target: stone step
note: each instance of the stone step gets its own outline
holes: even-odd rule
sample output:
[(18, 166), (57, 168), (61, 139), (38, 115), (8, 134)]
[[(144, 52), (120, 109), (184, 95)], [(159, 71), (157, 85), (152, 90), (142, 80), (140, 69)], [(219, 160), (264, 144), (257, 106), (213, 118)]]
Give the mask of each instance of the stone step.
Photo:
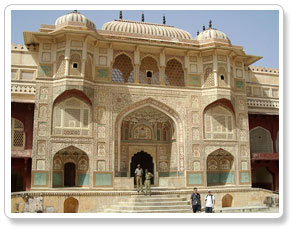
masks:
[(263, 206), (249, 206), (245, 207), (231, 207), (219, 208), (215, 208), (214, 212), (217, 213), (240, 213), (257, 212), (265, 212), (269, 211), (269, 207)]
[(105, 213), (192, 213), (192, 210), (190, 209), (163, 209), (153, 210), (154, 209), (147, 210), (143, 210), (143, 209), (132, 211), (134, 210), (122, 210), (124, 209), (119, 210), (107, 209), (106, 208)]
[(122, 198), (121, 197), (120, 202), (137, 203), (141, 203), (154, 202), (172, 202), (183, 201), (187, 201), (187, 199), (185, 198), (162, 198), (150, 197), (146, 198), (147, 197), (143, 198), (131, 198), (125, 199), (127, 198)]
[(140, 202), (131, 201), (125, 202), (119, 202), (119, 205), (122, 206), (138, 206), (136, 205), (143, 206), (168, 206), (185, 205), (189, 205), (189, 202), (187, 201), (180, 201), (172, 200), (170, 201), (166, 201), (160, 202), (156, 201), (156, 202), (151, 201), (143, 202), (142, 201)]
[(111, 207), (111, 209), (116, 210), (126, 210), (133, 211), (150, 210), (171, 210), (175, 208), (175, 210), (182, 209), (186, 210), (191, 209), (191, 207), (187, 205), (176, 205), (175, 207), (170, 205), (160, 206), (155, 205), (141, 206), (138, 205), (128, 206), (115, 205)]

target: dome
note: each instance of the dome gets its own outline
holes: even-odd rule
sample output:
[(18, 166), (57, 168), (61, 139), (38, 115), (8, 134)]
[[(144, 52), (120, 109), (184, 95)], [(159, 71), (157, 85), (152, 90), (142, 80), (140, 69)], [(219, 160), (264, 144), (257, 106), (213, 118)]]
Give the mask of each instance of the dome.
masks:
[(116, 32), (122, 32), (136, 34), (140, 36), (142, 35), (151, 36), (156, 36), (165, 37), (173, 39), (192, 39), (192, 36), (186, 31), (176, 28), (175, 27), (162, 24), (156, 24), (152, 23), (140, 22), (125, 20), (114, 20), (116, 21), (111, 21), (106, 23), (102, 26), (102, 30)]
[(83, 15), (76, 11), (74, 11), (66, 15), (62, 16), (56, 19), (55, 26), (58, 27), (69, 25), (77, 26), (81, 26), (86, 27), (93, 30), (96, 28), (94, 23), (88, 19)]
[(226, 34), (220, 31), (213, 28), (209, 28), (201, 32), (195, 39), (201, 43), (202, 42), (206, 42), (210, 40), (211, 39), (215, 39), (222, 42), (227, 42), (225, 43), (231, 44), (230, 40), (229, 39), (226, 35)]

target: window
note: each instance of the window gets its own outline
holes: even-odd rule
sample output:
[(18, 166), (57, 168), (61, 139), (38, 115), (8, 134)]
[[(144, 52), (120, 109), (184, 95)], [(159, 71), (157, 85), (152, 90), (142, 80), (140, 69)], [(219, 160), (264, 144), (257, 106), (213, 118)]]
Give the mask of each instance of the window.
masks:
[(212, 108), (210, 108), (206, 111), (204, 115), (205, 137), (207, 139), (230, 139), (230, 140), (234, 139), (234, 123), (233, 114), (227, 109), (219, 105), (216, 106)]
[(16, 119), (12, 118), (11, 123), (11, 129), (12, 127), (11, 136), (11, 143), (12, 149), (24, 149), (25, 145), (25, 137), (24, 126), (22, 122)]
[(53, 134), (57, 135), (86, 136), (90, 135), (90, 106), (85, 103), (75, 98), (70, 98), (60, 103), (55, 106), (54, 111)]
[(220, 76), (221, 80), (225, 81), (224, 80), (224, 75), (222, 75)]
[(78, 63), (73, 63), (72, 68), (77, 69), (78, 69)]

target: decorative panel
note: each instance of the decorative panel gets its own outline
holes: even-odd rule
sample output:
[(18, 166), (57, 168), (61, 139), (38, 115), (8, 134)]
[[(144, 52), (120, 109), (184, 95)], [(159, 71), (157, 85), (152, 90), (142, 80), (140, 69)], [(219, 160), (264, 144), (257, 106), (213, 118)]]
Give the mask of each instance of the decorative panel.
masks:
[(94, 175), (94, 186), (97, 187), (112, 186), (113, 184), (113, 173), (109, 172), (95, 172)]

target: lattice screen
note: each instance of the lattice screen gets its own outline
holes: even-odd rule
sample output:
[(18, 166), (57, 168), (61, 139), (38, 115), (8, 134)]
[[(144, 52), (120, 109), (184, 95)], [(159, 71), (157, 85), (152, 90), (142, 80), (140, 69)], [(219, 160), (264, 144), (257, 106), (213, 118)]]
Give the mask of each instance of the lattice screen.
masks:
[(260, 127), (261, 128), (256, 128), (251, 131), (250, 134), (250, 149), (251, 153), (273, 153), (273, 145), (271, 137), (269, 131), (265, 129)]
[(13, 149), (24, 149), (25, 143), (25, 137), (24, 126), (22, 122), (16, 119), (12, 118), (11, 123), (12, 130), (11, 133), (11, 145)]
[(230, 140), (234, 139), (234, 122), (233, 115), (231, 112), (224, 108), (218, 105), (214, 107), (207, 110), (204, 115), (205, 123), (205, 138), (208, 139), (230, 139)]
[(60, 55), (58, 59), (57, 66), (56, 77), (63, 77), (65, 73), (65, 57), (64, 55)]
[(131, 60), (128, 56), (124, 54), (120, 54), (117, 58), (116, 56), (112, 69), (113, 67), (112, 74), (112, 81), (115, 82), (134, 82), (134, 79), (133, 74), (134, 76), (133, 66)]
[(204, 87), (211, 87), (215, 85), (214, 82), (214, 78), (212, 70), (212, 68), (208, 67), (209, 68), (205, 69), (204, 76)]
[(92, 79), (92, 59), (93, 59), (91, 55), (90, 56), (88, 53), (86, 62), (85, 67), (85, 78), (90, 79)]
[[(70, 67), (69, 65), (70, 73), (68, 74), (72, 75), (75, 75), (80, 76), (81, 74), (81, 56), (79, 54), (75, 53), (71, 55), (70, 60)], [(77, 67), (75, 68), (73, 68), (73, 63), (76, 63), (77, 65)]]
[[(143, 59), (141, 62), (140, 70), (139, 75), (139, 81), (140, 83), (144, 83), (149, 84), (147, 83), (154, 84), (159, 84), (159, 71), (158, 67), (157, 62), (154, 58), (148, 56), (148, 57), (143, 58)], [(147, 77), (146, 72), (148, 70), (149, 70), (153, 72), (152, 77), (150, 78)]]
[(54, 111), (54, 120), (53, 125), (54, 125), (53, 129), (55, 135), (90, 135), (90, 106), (85, 103), (75, 98), (70, 98), (60, 103), (55, 106)]
[(185, 85), (184, 80), (184, 71), (181, 63), (178, 61), (174, 59), (172, 59), (166, 63), (165, 76), (166, 85), (177, 86), (183, 86)]
[(232, 155), (229, 153), (223, 150), (217, 150), (209, 155), (207, 158), (207, 170), (210, 171), (219, 171), (230, 170), (232, 169), (232, 165), (234, 160)]

